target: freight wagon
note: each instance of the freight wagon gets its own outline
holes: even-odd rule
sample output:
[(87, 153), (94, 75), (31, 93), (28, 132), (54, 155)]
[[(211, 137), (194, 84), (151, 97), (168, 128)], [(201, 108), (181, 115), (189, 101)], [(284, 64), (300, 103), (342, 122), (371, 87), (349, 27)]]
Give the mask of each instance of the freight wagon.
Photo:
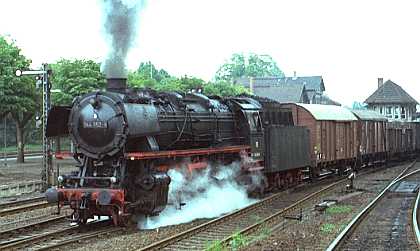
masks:
[(387, 118), (384, 116), (374, 111), (370, 110), (351, 110), (358, 119), (357, 126), (356, 140), (356, 144), (359, 146), (359, 150), (357, 160), (357, 166), (360, 167), (363, 165), (368, 165), (373, 164), (378, 162), (382, 162), (386, 160), (386, 155), (387, 151), (386, 144), (386, 132)]
[(357, 127), (358, 120), (352, 112), (340, 106), (309, 104), (284, 104), (283, 107), (291, 108), (293, 116), (293, 120), (296, 125), (307, 127), (310, 133), (310, 146), (312, 157), (315, 161), (314, 169), (311, 173), (317, 177), (322, 169), (329, 170), (338, 170), (339, 173), (343, 173), (347, 167), (354, 165), (358, 152), (358, 147), (356, 143)]

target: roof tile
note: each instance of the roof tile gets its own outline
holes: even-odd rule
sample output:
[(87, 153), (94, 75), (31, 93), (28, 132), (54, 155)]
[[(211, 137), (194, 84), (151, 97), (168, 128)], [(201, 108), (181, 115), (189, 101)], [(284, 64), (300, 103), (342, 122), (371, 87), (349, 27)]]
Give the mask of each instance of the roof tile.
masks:
[(404, 90), (401, 87), (390, 80), (388, 80), (371, 95), (365, 100), (365, 103), (370, 104), (403, 103), (413, 103), (417, 104), (418, 102), (413, 98)]

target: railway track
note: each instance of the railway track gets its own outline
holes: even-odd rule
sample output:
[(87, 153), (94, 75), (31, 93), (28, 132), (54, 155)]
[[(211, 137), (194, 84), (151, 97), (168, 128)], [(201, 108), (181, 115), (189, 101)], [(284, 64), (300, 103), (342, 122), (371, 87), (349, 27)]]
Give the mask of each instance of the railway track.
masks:
[(56, 248), (86, 239), (122, 231), (122, 229), (120, 228), (109, 227), (113, 224), (110, 220), (98, 220), (91, 222), (84, 226), (70, 226), (69, 222), (63, 218), (59, 217), (47, 223), (44, 227), (39, 229), (34, 226), (27, 226), (30, 233), (13, 237), (6, 240), (2, 240), (0, 243), (0, 250), (47, 250)]
[[(274, 228), (284, 224), (285, 219), (299, 219), (302, 215), (302, 210), (310, 205), (316, 204), (326, 195), (337, 189), (344, 189), (347, 183), (345, 178), (320, 189), (320, 186), (316, 186), (307, 190), (289, 196), (288, 200), (284, 200), (286, 194), (282, 193), (273, 195), (257, 203), (201, 225), (176, 235), (152, 244), (139, 250), (202, 250), (216, 246), (228, 246), (239, 236), (241, 237), (250, 236), (254, 237), (258, 235), (268, 226), (275, 226)], [(362, 174), (363, 175), (378, 171), (377, 170), (369, 170)]]
[(36, 197), (34, 198), (10, 202), (0, 204), (0, 217), (25, 212), (34, 210), (53, 206), (52, 204), (47, 203), (47, 202), (44, 197)]
[[(295, 193), (286, 200), (287, 192), (278, 193), (249, 206), (208, 222), (179, 234), (163, 240), (145, 247), (139, 250), (201, 250), (207, 248), (219, 240), (227, 240), (232, 234), (245, 229), (250, 229), (265, 220), (272, 215), (273, 220), (276, 217), (296, 217), (296, 214), (303, 205), (320, 198), (326, 193), (338, 188), (343, 188), (346, 184), (345, 180), (340, 180), (321, 189), (317, 185), (307, 190)], [(273, 217), (273, 212), (279, 212)]]
[(418, 189), (417, 193), (417, 197), (414, 205), (415, 205), (413, 210), (412, 217), (412, 221), (413, 231), (416, 238), (418, 248), (420, 251), (420, 231), (419, 227), (420, 221), (420, 189)]
[[(415, 197), (412, 189), (420, 186), (419, 180), (420, 174), (420, 168), (408, 173), (407, 167), (400, 175), (389, 183), (387, 187), (352, 220), (328, 247), (326, 251), (341, 250), (415, 250), (419, 247), (415, 240), (420, 238), (418, 232), (410, 231), (408, 226), (411, 225), (413, 230), (418, 224), (414, 218), (410, 217), (410, 209), (413, 208), (413, 216), (415, 213), (414, 205), (419, 204), (414, 202)], [(411, 177), (417, 177), (411, 183), (407, 180)], [(419, 216), (415, 216), (417, 221)]]
[(8, 202), (0, 203), (0, 210), (4, 210), (5, 209), (19, 206), (24, 205), (29, 203), (33, 203), (41, 201), (45, 201), (45, 196), (38, 196), (36, 197), (25, 199), (13, 201)]
[(66, 221), (66, 216), (56, 216), (54, 217), (34, 222), (35, 223), (29, 223), (19, 226), (14, 227), (4, 230), (0, 231), (0, 248), (11, 243), (12, 243), (27, 239), (35, 235), (49, 230), (50, 227), (57, 228), (62, 227), (69, 224), (67, 219)]

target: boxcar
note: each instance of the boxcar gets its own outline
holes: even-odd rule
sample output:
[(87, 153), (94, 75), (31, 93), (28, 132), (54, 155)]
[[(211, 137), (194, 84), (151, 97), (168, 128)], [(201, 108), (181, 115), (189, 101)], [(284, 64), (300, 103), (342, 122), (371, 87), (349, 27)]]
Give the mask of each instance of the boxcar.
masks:
[(291, 108), (295, 125), (306, 126), (310, 132), (310, 148), (314, 159), (316, 159), (316, 168), (314, 171), (315, 175), (318, 175), (321, 169), (338, 169), (341, 173), (346, 167), (354, 164), (358, 153), (358, 148), (356, 141), (357, 119), (353, 113), (347, 109), (339, 106), (312, 104), (297, 104), (291, 103), (282, 105), (285, 107)]
[(389, 153), (389, 157), (395, 159), (400, 158), (404, 158), (412, 154), (416, 151), (416, 144), (417, 146), (416, 140), (417, 136), (416, 135), (417, 123), (409, 122), (387, 122), (387, 149)]
[(384, 161), (386, 158), (386, 132), (387, 118), (379, 113), (371, 110), (352, 110), (352, 111), (358, 119), (357, 125), (356, 142), (358, 146), (359, 150), (358, 165), (373, 163), (377, 161)]
[(414, 141), (415, 147), (415, 152), (418, 154), (420, 151), (420, 123), (418, 122), (413, 122), (414, 132), (414, 137), (415, 143)]

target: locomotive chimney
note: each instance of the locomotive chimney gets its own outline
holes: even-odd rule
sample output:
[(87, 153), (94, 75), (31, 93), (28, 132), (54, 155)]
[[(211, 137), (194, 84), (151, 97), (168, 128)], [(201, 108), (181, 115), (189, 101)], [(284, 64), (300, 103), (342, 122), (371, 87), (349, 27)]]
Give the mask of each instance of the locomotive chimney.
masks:
[(383, 78), (378, 78), (378, 90), (383, 84)]
[(106, 86), (107, 91), (116, 92), (124, 92), (124, 91), (127, 87), (126, 81), (128, 80), (125, 78), (107, 78), (107, 88)]

